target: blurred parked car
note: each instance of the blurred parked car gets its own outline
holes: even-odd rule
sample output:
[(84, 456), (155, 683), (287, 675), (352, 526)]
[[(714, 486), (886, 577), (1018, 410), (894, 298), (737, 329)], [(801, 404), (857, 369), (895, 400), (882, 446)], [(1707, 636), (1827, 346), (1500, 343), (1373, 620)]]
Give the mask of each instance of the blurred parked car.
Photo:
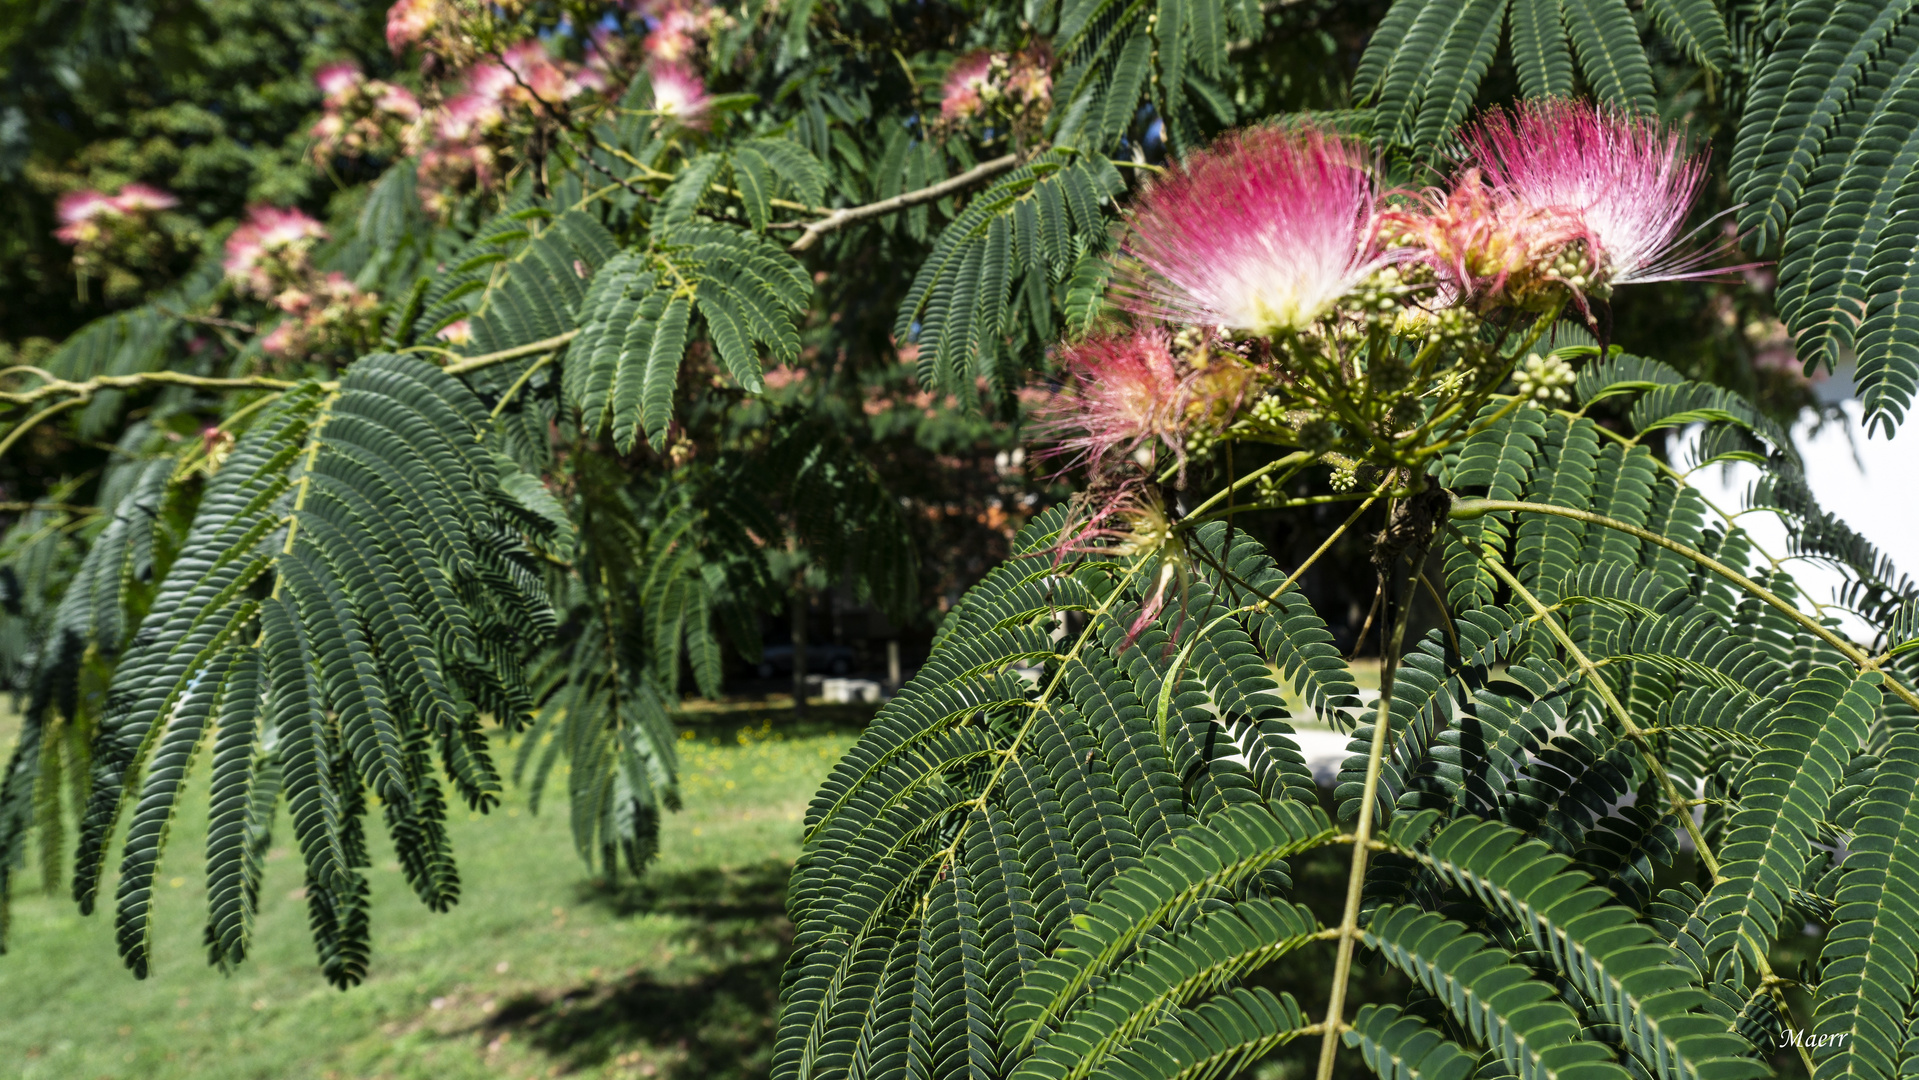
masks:
[[(806, 666), (808, 674), (827, 674), (842, 676), (852, 672), (855, 659), (855, 652), (847, 646), (834, 644), (809, 644), (806, 649)], [(765, 645), (762, 650), (762, 659), (756, 671), (761, 678), (771, 678), (780, 674), (791, 674), (793, 667), (793, 648), (791, 644)]]

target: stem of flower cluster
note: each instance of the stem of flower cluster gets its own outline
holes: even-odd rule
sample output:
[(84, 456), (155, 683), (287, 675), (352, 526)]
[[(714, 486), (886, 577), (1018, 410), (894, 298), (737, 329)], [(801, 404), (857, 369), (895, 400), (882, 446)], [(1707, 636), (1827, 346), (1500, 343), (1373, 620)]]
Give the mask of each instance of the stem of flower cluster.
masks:
[(1340, 1034), (1344, 1028), (1345, 997), (1358, 935), (1357, 921), (1362, 898), (1383, 757), (1390, 737), (1390, 710), (1397, 664), (1409, 619), (1420, 557), (1414, 556), (1401, 595), (1387, 649), (1381, 659), (1380, 696), (1354, 835), (1347, 894), (1338, 933), (1338, 944), (1324, 1027), (1325, 1034), (1317, 1071), (1317, 1080), (1332, 1080)]

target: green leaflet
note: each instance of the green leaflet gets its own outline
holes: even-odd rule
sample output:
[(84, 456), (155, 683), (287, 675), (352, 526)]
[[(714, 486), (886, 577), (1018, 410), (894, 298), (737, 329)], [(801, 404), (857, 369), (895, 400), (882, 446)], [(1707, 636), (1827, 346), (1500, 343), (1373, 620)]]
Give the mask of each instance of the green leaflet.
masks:
[(1363, 940), (1387, 961), (1410, 975), (1441, 1001), (1475, 1038), (1486, 1042), (1521, 1079), (1628, 1077), (1632, 1075), (1613, 1062), (1604, 1045), (1581, 1039), (1579, 1024), (1572, 1010), (1554, 997), (1552, 988), (1512, 961), (1512, 955), (1459, 924), (1409, 907), (1385, 907), (1376, 912)]
[(1845, 0), (1839, 3), (1792, 3), (1785, 7), (1782, 34), (1757, 68), (1730, 162), (1736, 197), (1746, 204), (1740, 219), (1762, 249), (1778, 247), (1782, 256), (1781, 305), (1806, 363), (1831, 365), (1848, 346), (1858, 357), (1857, 381), (1870, 423), (1896, 429), (1919, 388), (1919, 357), (1908, 343), (1915, 315), (1899, 290), (1913, 277), (1910, 230), (1899, 222), (1914, 197), (1908, 169), (1901, 164), (1909, 154), (1916, 41), (1907, 0)]
[(1346, 1045), (1360, 1049), (1367, 1063), (1382, 1080), (1461, 1080), (1472, 1075), (1476, 1063), (1471, 1055), (1420, 1020), (1391, 1005), (1366, 1005), (1359, 1010), (1352, 1027), (1342, 1038)]
[(1140, 950), (1075, 1007), (1057, 1032), (1012, 1075), (1019, 1077), (1079, 1078), (1101, 1072), (1116, 1049), (1135, 1042), (1168, 1008), (1180, 1006), (1232, 984), (1239, 977), (1277, 961), (1313, 939), (1319, 925), (1303, 906), (1283, 907), (1267, 901), (1252, 901), (1205, 915), (1174, 936)]
[(761, 347), (777, 362), (790, 362), (798, 357), (799, 339), (792, 321), (805, 311), (813, 290), (811, 280), (789, 253), (761, 234), (700, 222), (689, 222), (655, 233), (651, 248), (614, 255), (584, 296), (579, 317), (580, 336), (571, 344), (560, 387), (582, 431), (593, 436), (610, 427), (620, 452), (627, 452), (643, 436), (656, 450), (662, 448), (673, 412), (681, 362), (699, 319), (733, 379), (750, 392), (763, 392)]
[[(1004, 395), (1012, 391), (1010, 360), (1030, 334), (1010, 298), (1016, 287), (1044, 292), (1078, 278), (1078, 258), (1103, 253), (1108, 243), (1106, 214), (1100, 209), (1124, 189), (1116, 170), (1104, 162), (1055, 149), (1012, 171), (972, 200), (943, 233), (919, 271), (895, 321), (895, 336), (918, 342), (921, 383), (928, 388), (970, 397), (976, 376), (984, 378), (993, 394)], [(1080, 306), (1096, 302), (1103, 287), (1085, 287)], [(1076, 308), (1070, 288), (1064, 308), (1072, 325)]]
[(1812, 1029), (1819, 1034), (1846, 1036), (1821, 1055), (1816, 1077), (1893, 1077), (1905, 1056), (1894, 1049), (1900, 1046), (1915, 982), (1914, 914), (1919, 911), (1919, 819), (1911, 802), (1919, 788), (1919, 736), (1900, 732), (1885, 751), (1864, 802), (1835, 899), (1839, 905), (1820, 960), (1823, 972), (1820, 1001)]
[[(1354, 82), (1354, 95), (1375, 105), (1375, 138), (1431, 156), (1449, 141), (1452, 129), (1467, 114), (1495, 54), (1503, 22), (1510, 27), (1510, 48), (1525, 97), (1564, 95), (1572, 92), (1575, 55), (1580, 73), (1599, 99), (1639, 109), (1651, 108), (1654, 90), (1647, 53), (1624, 0), (1397, 0), (1369, 41)], [(1721, 58), (1726, 50), (1727, 28), (1716, 6), (1704, 0), (1666, 0), (1650, 6), (1660, 32), (1697, 57)]]
[[(1650, 929), (1638, 924), (1634, 911), (1614, 903), (1605, 890), (1589, 887), (1586, 875), (1563, 870), (1569, 859), (1499, 823), (1458, 821), (1442, 830), (1426, 851), (1412, 855), (1448, 883), (1469, 892), (1514, 920), (1535, 949), (1547, 955), (1599, 1011), (1627, 1033), (1627, 1046), (1654, 1076), (1766, 1076), (1762, 1065), (1746, 1058), (1752, 1047), (1696, 1012), (1705, 997), (1691, 972), (1670, 963), (1670, 953)], [(1402, 834), (1415, 836), (1425, 830), (1421, 822), (1407, 822)]]
[(1731, 820), (1721, 853), (1726, 880), (1709, 891), (1699, 914), (1708, 926), (1707, 948), (1712, 955), (1733, 951), (1747, 958), (1777, 934), (1784, 909), (1805, 872), (1812, 843), (1852, 747), (1862, 744), (1879, 698), (1879, 675), (1872, 673), (1852, 677), (1833, 669), (1820, 669), (1798, 684), (1765, 733), (1766, 750), (1752, 761), (1741, 807)]
[(324, 972), (342, 986), (362, 977), (366, 955), (366, 791), (377, 794), (411, 884), (429, 905), (442, 909), (458, 895), (446, 845), (438, 771), (443, 766), (468, 801), (484, 805), (498, 788), (478, 727), (481, 708), (510, 723), (530, 710), (516, 644), (552, 628), (552, 616), (509, 527), (549, 535), (555, 525), (504, 493), (501, 462), (473, 438), (486, 413), (463, 385), (419, 359), (375, 355), (354, 364), (333, 394), (308, 386), (289, 393), (242, 438), (205, 490), (181, 547), (116, 672), (82, 833), (75, 892), (91, 905), (106, 844), (123, 806), (133, 803), (116, 907), (122, 956), (138, 975), (149, 966), (152, 887), (185, 771), (217, 718), (208, 842), (209, 946), (214, 961), (229, 965), (243, 958), (265, 836), (277, 798), (284, 795), (307, 872), (310, 915)]

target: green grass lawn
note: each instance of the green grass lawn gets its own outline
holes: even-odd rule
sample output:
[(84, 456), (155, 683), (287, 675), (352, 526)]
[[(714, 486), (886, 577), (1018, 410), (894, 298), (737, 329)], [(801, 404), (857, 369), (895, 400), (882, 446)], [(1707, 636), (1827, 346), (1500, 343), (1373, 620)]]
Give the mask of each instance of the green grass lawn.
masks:
[(116, 957), (110, 910), (83, 919), (69, 899), (17, 889), (10, 952), (0, 959), (0, 1078), (434, 1078), (554, 1076), (697, 1078), (765, 1075), (770, 1060), (780, 966), (790, 933), (782, 902), (805, 804), (830, 766), (850, 744), (864, 715), (818, 711), (805, 728), (790, 723), (791, 712), (703, 712), (681, 741), (684, 810), (666, 821), (661, 856), (642, 884), (597, 881), (575, 854), (562, 802), (530, 815), (525, 790), (508, 788), (504, 806), (485, 818), (456, 809), (452, 831), (463, 882), (462, 900), (450, 914), (431, 914), (413, 896), (380, 834), (372, 868), (374, 952), (365, 984), (344, 993), (328, 987), (317, 972), (300, 891), (302, 875), (283, 812), (268, 864), (251, 958), (230, 977), (206, 966), (200, 944), (203, 919), (204, 752), (199, 779), (174, 826), (160, 883), (153, 975), (136, 982)]

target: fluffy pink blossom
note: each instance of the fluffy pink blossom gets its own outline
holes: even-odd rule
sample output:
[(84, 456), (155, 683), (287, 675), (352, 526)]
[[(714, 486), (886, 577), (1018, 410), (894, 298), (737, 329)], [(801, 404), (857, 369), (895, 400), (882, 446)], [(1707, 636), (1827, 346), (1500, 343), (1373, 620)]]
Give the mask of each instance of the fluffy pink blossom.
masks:
[(1258, 128), (1227, 136), (1151, 186), (1140, 201), (1123, 251), (1143, 269), (1121, 285), (1135, 311), (1170, 321), (1270, 334), (1300, 330), (1326, 314), (1340, 298), (1390, 259), (1375, 247), (1375, 189), (1364, 150), (1334, 135), (1308, 127), (1289, 130)]
[(1457, 177), (1451, 190), (1430, 189), (1380, 214), (1382, 240), (1412, 253), (1410, 259), (1429, 268), (1438, 280), (1437, 303), (1442, 306), (1463, 302), (1479, 308), (1507, 303), (1525, 305), (1545, 288), (1557, 291), (1561, 283), (1540, 275), (1572, 241), (1588, 239), (1583, 224), (1568, 214), (1530, 209), (1503, 199), (1487, 185), (1478, 168), (1467, 168)]
[(460, 143), (496, 126), (503, 120), (503, 113), (497, 101), (478, 93), (468, 92), (448, 100), (438, 116), (435, 127), (438, 138), (445, 143)]
[(984, 103), (983, 97), (993, 84), (995, 64), (1004, 69), (1005, 57), (988, 50), (977, 50), (959, 57), (949, 69), (942, 86), (941, 105), (942, 117), (949, 120), (965, 119), (980, 111)]
[(697, 126), (702, 123), (709, 101), (704, 85), (691, 68), (679, 63), (660, 63), (652, 66), (649, 74), (654, 96), (654, 108), (661, 116), (670, 118), (686, 126)]
[(508, 49), (503, 55), (505, 67), (509, 69), (509, 87), (505, 92), (507, 96), (517, 99), (535, 97), (549, 104), (565, 101), (576, 92), (566, 74), (551, 59), (544, 45), (536, 40), (527, 40)]
[(498, 104), (517, 91), (518, 85), (513, 71), (498, 63), (488, 62), (476, 65), (467, 72), (464, 82), (464, 95), (493, 104)]
[(296, 209), (281, 209), (265, 205), (249, 207), (247, 219), (228, 238), (225, 245), (226, 257), (223, 264), (227, 275), (245, 291), (264, 298), (275, 295), (279, 286), (304, 266), (306, 252), (313, 242), (326, 236), (326, 231), (318, 221)]
[(354, 158), (369, 154), (384, 154), (407, 151), (417, 134), (414, 126), (422, 111), (418, 101), (407, 89), (379, 80), (367, 80), (350, 64), (334, 64), (322, 69), (316, 78), (325, 93), (324, 114), (311, 130), (315, 157), (322, 165), (335, 156)]
[(696, 35), (704, 30), (706, 20), (686, 6), (672, 4), (650, 15), (648, 20), (651, 27), (642, 44), (643, 53), (652, 61), (670, 63), (686, 61), (696, 49)]
[(1124, 335), (1095, 337), (1060, 350), (1059, 363), (1073, 385), (1073, 393), (1054, 396), (1044, 411), (1041, 433), (1057, 443), (1053, 452), (1085, 466), (1097, 476), (1112, 462), (1140, 452), (1151, 443), (1161, 443), (1183, 467), (1186, 457), (1186, 439), (1191, 433), (1223, 429), (1251, 393), (1258, 374), (1237, 356), (1192, 330), (1176, 338), (1164, 327), (1148, 326)]
[(327, 65), (319, 69), (315, 76), (316, 83), (326, 97), (330, 99), (337, 99), (343, 97), (366, 81), (357, 64), (350, 61), (343, 61)]
[(434, 0), (398, 0), (388, 11), (385, 33), (390, 48), (395, 55), (404, 51), (407, 46), (422, 40), (438, 20)]
[(1007, 91), (1017, 100), (1025, 104), (1038, 104), (1048, 101), (1051, 96), (1053, 56), (1044, 40), (1036, 42), (1028, 49), (1014, 56), (1007, 77)]
[(178, 200), (168, 192), (138, 182), (126, 184), (112, 200), (114, 207), (120, 212), (130, 214), (153, 212), (171, 209), (178, 205)]
[(1081, 461), (1096, 473), (1112, 456), (1130, 453), (1145, 443), (1159, 440), (1175, 453), (1183, 451), (1178, 436), (1187, 391), (1166, 329), (1152, 326), (1125, 336), (1097, 337), (1061, 350), (1059, 363), (1074, 385), (1075, 394), (1056, 398), (1047, 411), (1044, 431), (1057, 438), (1059, 450)]
[(60, 198), (56, 205), (56, 214), (63, 225), (53, 234), (65, 244), (78, 244), (91, 237), (98, 229), (93, 220), (101, 215), (119, 213), (114, 199), (97, 191), (87, 189), (68, 193)]
[(305, 269), (273, 302), (286, 316), (262, 342), (262, 348), (271, 355), (307, 359), (343, 359), (363, 351), (376, 334), (379, 295), (362, 290), (342, 273), (330, 272), (321, 277)]
[(261, 342), (262, 349), (270, 355), (283, 356), (292, 351), (295, 345), (298, 326), (297, 319), (287, 318), (276, 326)]
[(1720, 245), (1685, 245), (1680, 230), (1707, 172), (1705, 155), (1686, 155), (1683, 132), (1663, 127), (1656, 119), (1566, 99), (1526, 102), (1513, 112), (1494, 111), (1461, 135), (1478, 168), (1482, 170), (1503, 213), (1561, 220), (1561, 231), (1588, 240), (1586, 273), (1563, 274), (1576, 292), (1591, 291), (1602, 296), (1615, 285), (1704, 277), (1740, 268), (1706, 267), (1724, 252)]
[(436, 332), (435, 337), (457, 347), (468, 344), (471, 340), (471, 327), (470, 320), (462, 319), (450, 323)]
[(54, 233), (56, 238), (70, 245), (86, 245), (102, 239), (107, 226), (119, 219), (170, 209), (178, 205), (178, 199), (166, 192), (138, 182), (126, 184), (115, 197), (90, 189), (67, 193), (56, 203), (56, 213), (62, 224)]
[(376, 105), (378, 109), (400, 119), (409, 120), (417, 119), (421, 114), (421, 107), (417, 98), (403, 87), (390, 83), (376, 82), (368, 85), (377, 89)]
[(1143, 600), (1121, 643), (1127, 649), (1161, 614), (1176, 595), (1182, 611), (1172, 630), (1175, 637), (1183, 620), (1193, 568), (1192, 556), (1166, 510), (1156, 485), (1141, 477), (1132, 477), (1109, 489), (1088, 491), (1076, 500), (1052, 550), (1060, 561), (1073, 554), (1091, 554), (1106, 558), (1157, 559), (1151, 582), (1144, 589)]

